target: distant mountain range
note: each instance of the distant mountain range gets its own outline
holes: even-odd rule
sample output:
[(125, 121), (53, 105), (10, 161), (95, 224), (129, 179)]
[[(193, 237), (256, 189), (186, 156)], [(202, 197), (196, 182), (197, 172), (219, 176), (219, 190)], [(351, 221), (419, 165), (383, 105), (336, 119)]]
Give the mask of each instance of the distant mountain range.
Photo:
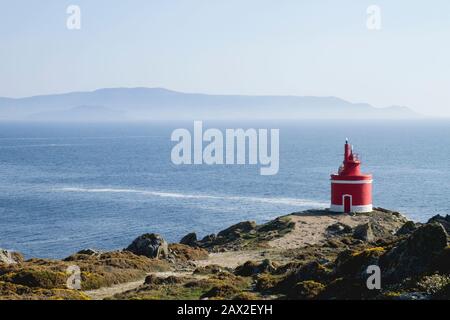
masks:
[(0, 120), (43, 121), (128, 121), (151, 120), (191, 120), (236, 119), (384, 119), (416, 118), (421, 116), (406, 107), (394, 106), (383, 108), (377, 108), (365, 103), (353, 103), (334, 97), (294, 96), (215, 95), (177, 92), (161, 88), (112, 88), (98, 90), (90, 92), (77, 92), (61, 94), (35, 96), (24, 98), (0, 98)]

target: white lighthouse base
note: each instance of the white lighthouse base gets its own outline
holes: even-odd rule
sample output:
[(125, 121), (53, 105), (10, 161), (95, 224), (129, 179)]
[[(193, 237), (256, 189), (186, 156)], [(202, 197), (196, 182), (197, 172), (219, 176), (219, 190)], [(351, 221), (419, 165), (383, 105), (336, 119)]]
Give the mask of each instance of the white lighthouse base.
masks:
[[(371, 212), (373, 211), (373, 207), (372, 204), (368, 204), (370, 205), (355, 206), (351, 206), (350, 212), (359, 213), (364, 213)], [(344, 205), (337, 205), (331, 204), (330, 207), (330, 211), (335, 212), (343, 213), (344, 212)]]

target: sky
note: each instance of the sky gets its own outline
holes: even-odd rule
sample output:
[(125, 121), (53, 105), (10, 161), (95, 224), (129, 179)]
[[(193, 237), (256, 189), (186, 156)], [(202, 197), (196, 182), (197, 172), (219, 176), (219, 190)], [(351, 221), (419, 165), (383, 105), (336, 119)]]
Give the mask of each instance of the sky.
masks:
[[(450, 118), (450, 0), (423, 1), (419, 0), (309, 0), (158, 0), (69, 0), (12, 1), (0, 0), (0, 97), (20, 97), (76, 91), (88, 91), (108, 87), (162, 87), (178, 91), (221, 94), (336, 96), (353, 102), (366, 102), (378, 107), (396, 105), (407, 106), (421, 114)], [(69, 5), (78, 5), (81, 10), (81, 30), (69, 30), (66, 25), (69, 15), (66, 11)], [(380, 10), (381, 30), (372, 30), (367, 27), (367, 7), (377, 5)]]

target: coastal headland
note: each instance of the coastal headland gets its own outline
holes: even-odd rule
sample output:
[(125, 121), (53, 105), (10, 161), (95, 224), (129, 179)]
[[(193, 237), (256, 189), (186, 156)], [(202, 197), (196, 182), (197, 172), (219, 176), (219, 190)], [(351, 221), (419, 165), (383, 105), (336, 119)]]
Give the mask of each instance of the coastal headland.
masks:
[[(289, 214), (259, 225), (251, 221), (244, 221), (201, 239), (193, 232), (180, 239), (179, 243), (167, 243), (162, 236), (150, 232), (138, 237), (122, 250), (104, 252), (93, 249), (84, 249), (62, 260), (31, 258), (26, 261), (20, 253), (0, 249), (0, 299), (194, 299), (398, 299), (402, 300), (425, 299), (450, 299), (450, 248), (449, 244), (450, 216), (435, 216), (426, 223), (417, 223), (409, 220), (400, 213), (376, 207), (373, 212), (362, 214), (335, 214), (325, 210), (311, 210)], [(379, 288), (368, 287), (373, 267), (379, 268)]]

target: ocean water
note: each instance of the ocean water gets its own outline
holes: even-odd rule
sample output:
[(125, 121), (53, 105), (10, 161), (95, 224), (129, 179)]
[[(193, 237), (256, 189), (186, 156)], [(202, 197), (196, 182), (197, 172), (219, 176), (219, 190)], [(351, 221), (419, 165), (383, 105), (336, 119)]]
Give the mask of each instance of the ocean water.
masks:
[(171, 132), (177, 128), (193, 129), (193, 123), (68, 124), (0, 123), (0, 247), (20, 251), (28, 257), (62, 258), (83, 248), (114, 249), (126, 247), (137, 235), (148, 232), (160, 232), (168, 241), (176, 241), (189, 232), (195, 231), (201, 237), (243, 220), (254, 220), (260, 223), (291, 212), (329, 206), (329, 174), (336, 171), (342, 160), (344, 139), (348, 137), (362, 158), (364, 171), (374, 174), (374, 205), (400, 211), (415, 221), (425, 221), (435, 214), (450, 214), (450, 122), (442, 121), (368, 122), (242, 122), (230, 123), (204, 122), (204, 128), (280, 128), (280, 171), (275, 176), (261, 176), (256, 165), (175, 166), (171, 163), (170, 152), (175, 143), (170, 141)]

